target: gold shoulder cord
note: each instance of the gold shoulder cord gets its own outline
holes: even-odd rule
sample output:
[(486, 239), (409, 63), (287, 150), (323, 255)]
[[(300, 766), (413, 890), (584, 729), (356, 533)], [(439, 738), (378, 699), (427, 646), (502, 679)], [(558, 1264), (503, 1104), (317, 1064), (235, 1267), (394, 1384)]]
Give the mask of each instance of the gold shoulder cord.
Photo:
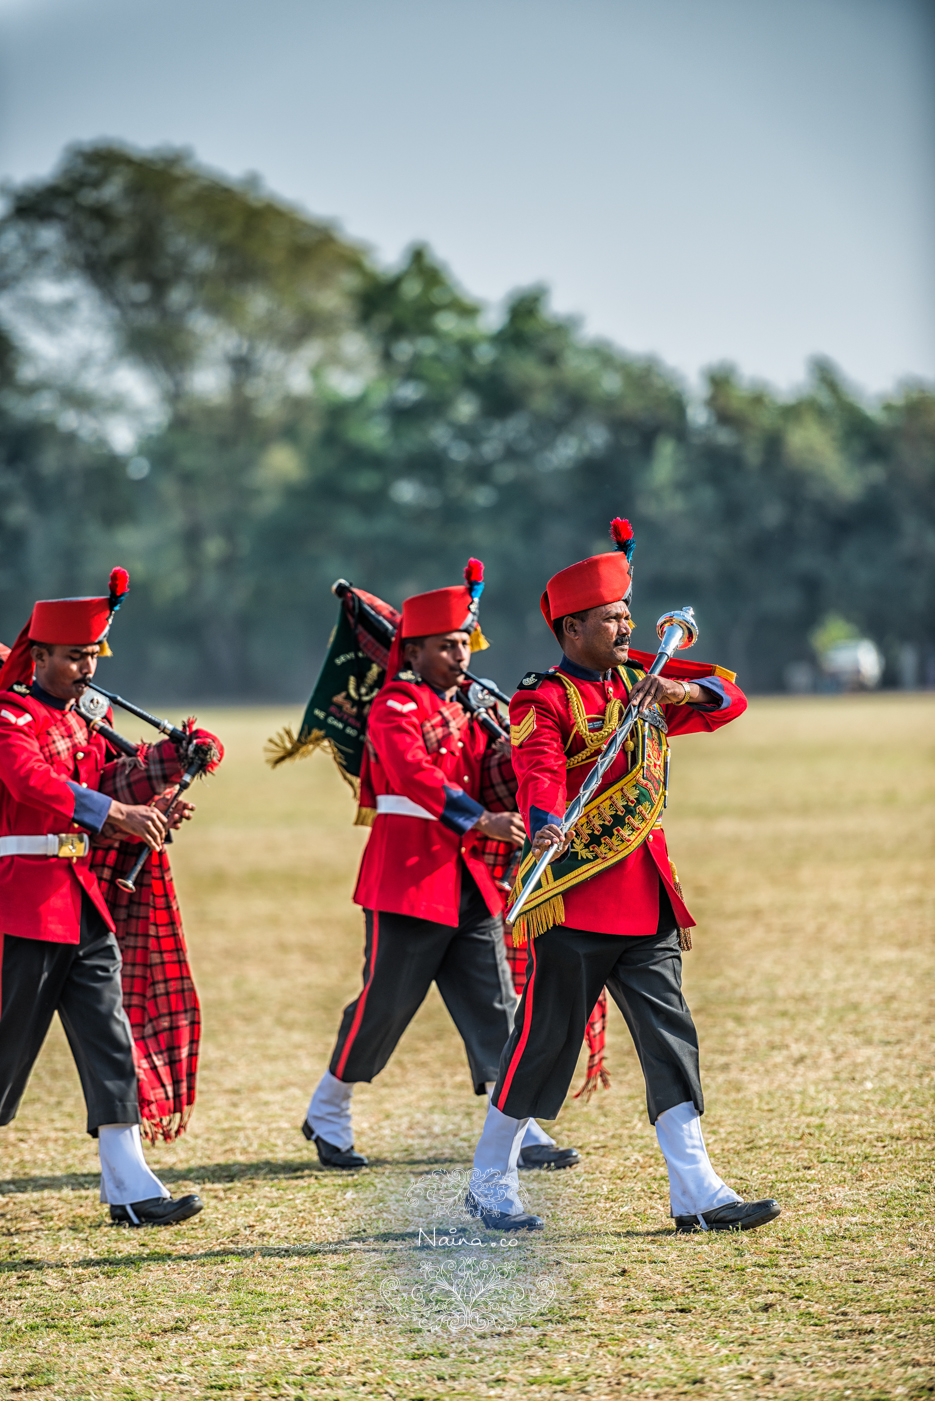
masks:
[(600, 731), (592, 731), (588, 729), (587, 718), (580, 693), (572, 680), (559, 672), (554, 673), (564, 686), (568, 697), (574, 730), (565, 747), (566, 754), (576, 734), (584, 741), (586, 748), (579, 754), (566, 760), (567, 770), (591, 761), (596, 757), (595, 752), (601, 748), (617, 727), (623, 708), (621, 701), (616, 696), (609, 700), (605, 713), (603, 726)]

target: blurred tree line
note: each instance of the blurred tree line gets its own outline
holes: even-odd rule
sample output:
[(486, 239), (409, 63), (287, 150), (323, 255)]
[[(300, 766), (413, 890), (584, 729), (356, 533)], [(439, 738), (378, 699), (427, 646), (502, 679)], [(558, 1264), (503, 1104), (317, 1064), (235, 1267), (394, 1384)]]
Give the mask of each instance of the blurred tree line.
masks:
[(542, 287), (516, 293), (496, 323), (421, 246), (390, 273), (332, 228), (272, 198), (255, 182), (221, 180), (178, 151), (146, 154), (102, 144), (69, 149), (52, 179), (8, 190), (0, 237), (0, 637), (11, 642), (35, 598), (101, 590), (112, 563), (129, 567), (133, 591), (115, 629), (111, 684), (162, 698), (295, 698), (309, 688), (337, 611), (328, 586), (342, 575), (397, 604), (406, 593), (457, 581), (470, 553), (487, 563), (484, 627), (494, 646), (482, 668), (511, 686), (525, 669), (556, 659), (537, 601), (550, 573), (608, 544), (608, 519), (627, 514), (635, 523), (637, 644), (652, 649), (657, 612), (691, 601), (703, 626), (699, 653), (736, 669), (750, 690), (779, 690), (788, 666), (810, 658), (810, 638), (828, 617), (842, 619), (881, 645), (892, 681), (910, 643), (935, 667), (935, 393), (919, 384), (872, 405), (848, 388), (832, 365), (816, 360), (802, 392), (785, 398), (723, 366), (711, 371), (700, 403), (667, 367), (584, 336), (574, 321), (552, 315)]

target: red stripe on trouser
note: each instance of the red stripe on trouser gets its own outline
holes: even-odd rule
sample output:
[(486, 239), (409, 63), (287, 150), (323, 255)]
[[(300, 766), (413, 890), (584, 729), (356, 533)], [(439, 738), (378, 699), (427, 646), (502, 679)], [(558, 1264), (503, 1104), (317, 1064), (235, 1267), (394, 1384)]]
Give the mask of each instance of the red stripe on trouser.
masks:
[(530, 1034), (533, 1008), (533, 997), (537, 964), (535, 940), (530, 938), (530, 954), (532, 961), (532, 973), (527, 979), (525, 990), (525, 1004), (523, 1029), (510, 1063), (496, 1107), (502, 1112), (517, 1068), (521, 1059)]
[(357, 1003), (354, 1016), (335, 1074), (336, 1079), (341, 1079), (350, 1051), (358, 1033), (365, 1009), (369, 988), (373, 980), (378, 949), (379, 929), (379, 911), (373, 911), (373, 935), (371, 949), (370, 968), (368, 977)]

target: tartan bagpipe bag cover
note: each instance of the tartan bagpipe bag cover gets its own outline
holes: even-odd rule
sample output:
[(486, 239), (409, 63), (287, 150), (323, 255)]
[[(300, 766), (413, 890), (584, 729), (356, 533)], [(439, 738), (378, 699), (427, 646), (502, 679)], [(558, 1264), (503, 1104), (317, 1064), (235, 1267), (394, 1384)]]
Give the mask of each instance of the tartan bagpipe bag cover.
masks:
[[(134, 892), (122, 890), (115, 882), (129, 872), (139, 855), (140, 844), (134, 840), (116, 841), (95, 837), (91, 864), (116, 925), (116, 934), (122, 957), (123, 1000), (133, 1036), (143, 1134), (152, 1142), (159, 1138), (170, 1141), (183, 1132), (194, 1107), (201, 1031), (200, 1005), (190, 970), (180, 912), (167, 851), (153, 852), (136, 879)], [(182, 772), (176, 751), (170, 739), (154, 745), (141, 745), (138, 759), (125, 758), (108, 767), (101, 788), (123, 803), (146, 804), (177, 782)]]

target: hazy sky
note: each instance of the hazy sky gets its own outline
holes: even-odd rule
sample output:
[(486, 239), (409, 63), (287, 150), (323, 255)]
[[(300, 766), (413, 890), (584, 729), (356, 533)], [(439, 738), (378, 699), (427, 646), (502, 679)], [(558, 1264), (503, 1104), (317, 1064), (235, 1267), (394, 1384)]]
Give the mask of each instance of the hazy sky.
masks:
[(807, 356), (824, 352), (870, 391), (884, 390), (906, 374), (935, 378), (935, 54), (932, 4), (917, 0), (0, 0), (0, 169), (15, 180), (48, 173), (66, 142), (111, 137), (145, 147), (183, 144), (221, 172), (259, 172), (273, 191), (339, 223), (391, 262), (414, 240), (427, 240), (469, 291), (495, 303), (516, 286), (546, 281), (559, 311), (581, 313), (588, 329), (632, 350), (653, 352), (690, 375), (722, 358), (786, 387), (801, 379)]

